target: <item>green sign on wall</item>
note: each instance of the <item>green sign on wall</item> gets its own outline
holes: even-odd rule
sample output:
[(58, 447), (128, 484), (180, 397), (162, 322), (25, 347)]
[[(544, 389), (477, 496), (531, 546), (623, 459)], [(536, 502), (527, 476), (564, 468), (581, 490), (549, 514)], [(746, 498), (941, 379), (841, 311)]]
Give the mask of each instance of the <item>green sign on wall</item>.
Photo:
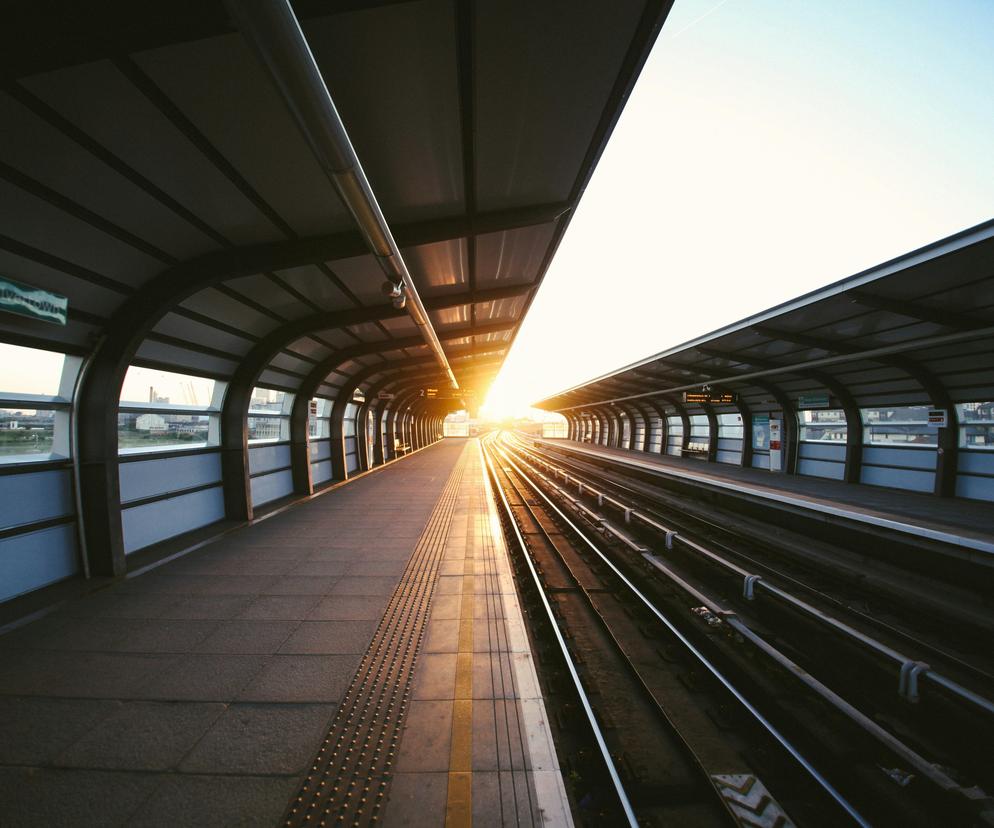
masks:
[(68, 299), (64, 296), (42, 289), (0, 277), (0, 310), (11, 313), (65, 326), (67, 322)]

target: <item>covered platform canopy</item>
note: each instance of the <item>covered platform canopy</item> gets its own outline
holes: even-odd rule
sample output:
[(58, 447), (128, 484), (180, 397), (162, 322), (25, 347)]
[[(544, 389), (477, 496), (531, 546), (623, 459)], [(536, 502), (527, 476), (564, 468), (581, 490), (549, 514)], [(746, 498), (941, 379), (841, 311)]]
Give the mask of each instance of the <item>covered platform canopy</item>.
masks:
[[(77, 505), (83, 534), (90, 572), (121, 573), (126, 555), (152, 538), (121, 519), (130, 498), (117, 444), (120, 389), (130, 365), (170, 371), (224, 382), (218, 442), (202, 451), (221, 458), (219, 479), (186, 474), (172, 453), (151, 473), (168, 481), (140, 497), (142, 508), (167, 501), (189, 515), (192, 495), (211, 489), (212, 506), (196, 501), (197, 525), (221, 518), (247, 519), (264, 499), (312, 492), (316, 485), (390, 459), (396, 445), (417, 445), (438, 435), (444, 412), (476, 403), (502, 364), (671, 3), (637, 0), (588, 3), (426, 0), (407, 2), (340, 0), (292, 3), (304, 36), (429, 318), (427, 327), (383, 294), (383, 264), (343, 203), (298, 112), (311, 103), (277, 84), (221, 1), (73, 4), (45, 1), (9, 9), (0, 38), (2, 143), (0, 147), (0, 276), (69, 297), (65, 326), (0, 314), (0, 341), (81, 357), (84, 365), (71, 395), (55, 401), (74, 415)], [(254, 461), (246, 424), (254, 387), (292, 395), (280, 458)], [(427, 341), (424, 328), (433, 328), (463, 393), (450, 399), (423, 400), (420, 389), (445, 382), (447, 373)], [(329, 446), (307, 428), (319, 400), (329, 400)], [(161, 509), (143, 511), (140, 522), (170, 520)], [(196, 528), (180, 519), (173, 532)]]
[(994, 500), (994, 333), (994, 222), (989, 222), (539, 401), (537, 407), (562, 413), (570, 423), (570, 438), (648, 451), (704, 456), (707, 460), (770, 469), (768, 420), (782, 422), (781, 471), (951, 495)]

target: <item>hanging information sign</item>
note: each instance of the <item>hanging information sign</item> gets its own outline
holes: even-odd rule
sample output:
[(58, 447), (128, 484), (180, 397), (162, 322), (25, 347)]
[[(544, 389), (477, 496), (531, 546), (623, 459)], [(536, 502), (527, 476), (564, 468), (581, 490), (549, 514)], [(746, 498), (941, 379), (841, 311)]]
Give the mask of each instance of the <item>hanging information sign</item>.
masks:
[(68, 301), (67, 297), (39, 288), (5, 278), (0, 276), (0, 310), (19, 315), (63, 326), (67, 324)]

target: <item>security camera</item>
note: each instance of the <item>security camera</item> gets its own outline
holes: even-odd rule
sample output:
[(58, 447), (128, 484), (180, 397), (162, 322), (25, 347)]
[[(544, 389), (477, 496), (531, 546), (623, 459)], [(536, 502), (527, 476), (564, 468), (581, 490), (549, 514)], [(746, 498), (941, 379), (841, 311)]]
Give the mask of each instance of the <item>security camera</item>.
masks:
[(382, 288), (383, 293), (391, 298), (393, 307), (398, 310), (403, 309), (406, 305), (406, 297), (403, 283), (394, 283), (388, 280), (383, 283)]

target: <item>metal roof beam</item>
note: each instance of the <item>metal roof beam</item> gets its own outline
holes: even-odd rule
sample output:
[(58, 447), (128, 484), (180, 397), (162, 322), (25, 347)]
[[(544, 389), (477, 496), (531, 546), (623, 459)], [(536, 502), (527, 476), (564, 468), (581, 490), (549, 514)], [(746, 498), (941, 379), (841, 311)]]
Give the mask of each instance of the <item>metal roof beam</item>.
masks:
[(858, 290), (846, 291), (845, 296), (855, 303), (863, 306), (904, 316), (921, 321), (926, 321), (959, 330), (971, 330), (987, 326), (989, 322), (960, 313), (939, 308), (932, 307), (916, 302), (878, 295)]

